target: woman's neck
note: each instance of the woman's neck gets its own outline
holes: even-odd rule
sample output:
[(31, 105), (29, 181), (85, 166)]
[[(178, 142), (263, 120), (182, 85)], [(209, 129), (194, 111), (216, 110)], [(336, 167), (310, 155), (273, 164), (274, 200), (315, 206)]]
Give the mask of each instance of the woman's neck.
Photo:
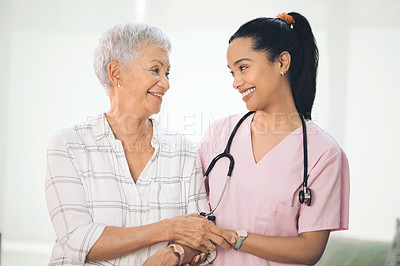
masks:
[(268, 128), (270, 133), (277, 132), (290, 132), (301, 126), (301, 121), (297, 110), (292, 96), (290, 92), (283, 96), (279, 97), (280, 101), (270, 105), (266, 108), (262, 110), (257, 110), (253, 118), (252, 125), (254, 129)]
[(130, 143), (134, 142), (138, 143), (149, 138), (152, 134), (152, 124), (151, 120), (147, 117), (138, 115), (134, 112), (130, 111), (125, 111), (117, 110), (114, 108), (109, 111), (106, 115), (106, 118), (113, 132), (116, 139)]

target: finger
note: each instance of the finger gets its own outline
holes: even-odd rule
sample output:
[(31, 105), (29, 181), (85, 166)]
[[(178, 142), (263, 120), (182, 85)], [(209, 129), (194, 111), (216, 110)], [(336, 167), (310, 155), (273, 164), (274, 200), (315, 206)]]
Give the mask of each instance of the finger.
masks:
[(236, 240), (232, 234), (231, 233), (216, 226), (214, 227), (210, 227), (211, 230), (210, 231), (207, 236), (212, 241), (225, 249), (230, 249), (230, 247)]
[(196, 250), (198, 250), (203, 253), (207, 253), (208, 255), (209, 251), (206, 246), (207, 245), (202, 245), (201, 247)]
[(216, 248), (216, 244), (215, 244), (210, 241), (209, 240), (207, 245), (206, 246), (207, 250), (209, 251), (207, 252), (213, 252)]
[(200, 260), (200, 254), (198, 255), (196, 255), (193, 260), (195, 264), (196, 263)]
[(218, 235), (223, 238), (225, 239), (225, 241), (231, 244), (235, 243), (236, 240), (234, 236), (229, 232), (218, 227), (213, 224), (214, 225), (210, 227), (210, 231), (214, 234)]
[(209, 252), (208, 248), (207, 248), (210, 244), (211, 243), (208, 237), (204, 236), (204, 237), (200, 239), (196, 239), (199, 240), (195, 243), (199, 243), (194, 249), (198, 250), (204, 253), (204, 252), (207, 253)]
[(204, 253), (204, 252), (207, 253), (209, 252), (207, 248), (205, 247), (209, 244), (209, 240), (208, 239), (206, 240), (203, 239), (199, 240), (196, 238), (185, 239), (187, 238), (183, 239), (177, 240), (175, 242), (179, 244), (187, 246), (195, 250), (198, 250)]
[(222, 247), (227, 250), (230, 250), (231, 248), (231, 244), (227, 242), (226, 241), (226, 240), (218, 235), (212, 234), (208, 234), (208, 236), (209, 240), (210, 240), (217, 245)]
[(202, 263), (205, 259), (208, 253), (207, 254), (205, 253), (201, 253), (200, 256), (200, 260)]

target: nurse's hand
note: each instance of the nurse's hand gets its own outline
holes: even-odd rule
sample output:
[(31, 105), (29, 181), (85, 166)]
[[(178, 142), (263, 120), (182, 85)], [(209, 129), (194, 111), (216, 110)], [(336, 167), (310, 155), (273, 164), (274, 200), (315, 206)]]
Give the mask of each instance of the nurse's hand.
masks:
[(170, 242), (178, 243), (206, 253), (215, 250), (215, 245), (219, 245), (225, 249), (230, 249), (235, 240), (231, 233), (220, 228), (215, 225), (206, 218), (197, 214), (190, 214), (188, 215), (180, 216), (170, 219), (171, 225), (170, 234)]
[(144, 262), (143, 266), (175, 266), (179, 264), (179, 259), (178, 257), (173, 251), (170, 247), (163, 247), (165, 248), (161, 248)]

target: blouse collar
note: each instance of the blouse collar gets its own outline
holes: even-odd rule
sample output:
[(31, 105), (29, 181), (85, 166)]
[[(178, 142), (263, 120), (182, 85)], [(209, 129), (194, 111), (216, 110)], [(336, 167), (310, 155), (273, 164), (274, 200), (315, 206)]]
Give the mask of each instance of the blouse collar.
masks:
[[(111, 143), (109, 144), (115, 144), (115, 142), (121, 142), (116, 139), (108, 122), (106, 118), (106, 113), (103, 113), (92, 119), (90, 123), (93, 127), (94, 136), (97, 142), (102, 140), (103, 138), (107, 138)], [(163, 129), (157, 120), (153, 117), (149, 117), (152, 123), (153, 127), (153, 133), (151, 142), (152, 148), (159, 149), (163, 147), (163, 144), (167, 143), (167, 139), (163, 133)]]

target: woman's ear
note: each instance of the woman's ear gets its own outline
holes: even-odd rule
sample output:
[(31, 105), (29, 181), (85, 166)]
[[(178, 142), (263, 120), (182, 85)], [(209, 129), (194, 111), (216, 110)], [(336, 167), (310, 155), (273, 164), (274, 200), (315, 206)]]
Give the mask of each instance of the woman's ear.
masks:
[(280, 73), (286, 74), (286, 73), (289, 69), (291, 61), (291, 57), (289, 53), (286, 50), (279, 55), (278, 60), (280, 64)]
[(111, 82), (114, 86), (115, 87), (120, 87), (121, 83), (121, 67), (119, 63), (113, 61), (108, 64), (108, 75)]

